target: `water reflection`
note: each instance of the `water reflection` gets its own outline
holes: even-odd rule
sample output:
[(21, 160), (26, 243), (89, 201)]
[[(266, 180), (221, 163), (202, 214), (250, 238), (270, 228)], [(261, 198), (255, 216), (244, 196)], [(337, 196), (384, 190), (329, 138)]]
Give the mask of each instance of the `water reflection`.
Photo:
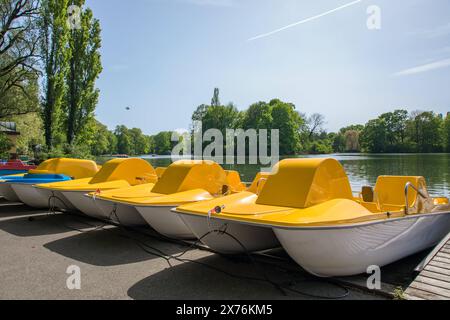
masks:
[[(424, 176), (427, 181), (430, 194), (437, 196), (450, 196), (450, 171), (448, 166), (450, 158), (450, 154), (386, 154), (380, 155), (342, 154), (326, 156), (334, 158), (342, 163), (349, 177), (353, 190), (359, 191), (363, 185), (374, 185), (379, 175), (413, 175)], [(243, 181), (251, 181), (261, 167), (258, 165), (225, 165), (226, 170), (236, 170), (240, 172)], [(163, 166), (168, 166), (171, 162), (171, 157), (148, 157), (147, 159), (154, 167)], [(303, 156), (306, 157), (324, 157), (322, 156)]]

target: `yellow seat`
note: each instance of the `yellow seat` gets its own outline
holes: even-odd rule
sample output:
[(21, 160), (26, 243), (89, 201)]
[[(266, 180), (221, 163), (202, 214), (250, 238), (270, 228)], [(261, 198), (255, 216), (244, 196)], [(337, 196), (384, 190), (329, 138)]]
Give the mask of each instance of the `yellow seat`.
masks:
[(271, 173), (267, 172), (259, 172), (256, 176), (249, 188), (248, 187), (247, 191), (257, 194), (261, 189), (261, 185), (267, 180)]
[(36, 169), (28, 171), (31, 174), (63, 174), (71, 177), (74, 179), (80, 179), (85, 178), (92, 177), (98, 173), (99, 168), (95, 162), (90, 160), (73, 159), (63, 158), (57, 158), (51, 159), (45, 161)]
[(227, 182), (227, 184), (229, 188), (230, 193), (237, 193), (246, 190), (246, 186), (241, 180), (240, 174), (236, 171), (226, 171), (227, 177), (226, 176)]
[(274, 173), (269, 176), (257, 200), (257, 204), (298, 208), (305, 208), (334, 199), (344, 199), (353, 200), (353, 196), (349, 180), (342, 166), (336, 160), (330, 159), (288, 159), (280, 162), (274, 169)]
[[(429, 197), (424, 177), (416, 176), (380, 176), (377, 180), (374, 190), (374, 201), (379, 207), (380, 211), (397, 211), (404, 210), (406, 205), (405, 190), (407, 183), (411, 183), (413, 186)], [(408, 192), (408, 204), (410, 208), (418, 206), (418, 193), (411, 187)]]
[(142, 159), (132, 158), (128, 159), (114, 159), (106, 163), (98, 173), (92, 179), (82, 179), (66, 182), (52, 183), (37, 186), (40, 188), (64, 191), (95, 191), (98, 189), (102, 191), (129, 187), (142, 184), (155, 183), (158, 179), (157, 175), (153, 167), (146, 161)]

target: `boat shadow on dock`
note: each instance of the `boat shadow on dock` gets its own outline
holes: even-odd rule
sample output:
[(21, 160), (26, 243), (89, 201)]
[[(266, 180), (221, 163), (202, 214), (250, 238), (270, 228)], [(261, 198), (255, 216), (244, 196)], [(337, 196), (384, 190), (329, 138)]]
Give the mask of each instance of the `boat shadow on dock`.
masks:
[(44, 245), (45, 248), (55, 253), (80, 262), (100, 267), (125, 265), (155, 259), (159, 257), (150, 255), (137, 247), (138, 243), (145, 242), (146, 247), (150, 247), (154, 246), (172, 255), (182, 252), (185, 248), (164, 243), (154, 239), (145, 238), (137, 233), (130, 237), (126, 230), (113, 226), (102, 226), (101, 230), (90, 229), (78, 234), (51, 242)]
[[(128, 290), (128, 296), (136, 300), (170, 299), (181, 300), (187, 299), (236, 300), (256, 299), (260, 300), (313, 299), (324, 297), (331, 299), (340, 299), (347, 291), (341, 286), (324, 279), (313, 278), (301, 269), (296, 272), (287, 272), (274, 265), (261, 264), (255, 265), (245, 259), (231, 259), (218, 255), (212, 255), (200, 258), (189, 258), (188, 254), (185, 258), (193, 262), (176, 263), (171, 267), (150, 276), (138, 282)], [(363, 294), (351, 291), (344, 299), (354, 299)], [(287, 287), (307, 294), (290, 291)], [(284, 294), (275, 283), (283, 287)], [(258, 282), (247, 278), (259, 278)]]

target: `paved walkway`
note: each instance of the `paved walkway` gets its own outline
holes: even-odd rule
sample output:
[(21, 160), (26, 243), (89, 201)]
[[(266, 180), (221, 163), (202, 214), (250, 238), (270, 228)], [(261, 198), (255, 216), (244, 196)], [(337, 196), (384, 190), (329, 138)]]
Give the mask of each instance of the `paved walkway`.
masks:
[[(182, 257), (195, 263), (170, 261), (171, 267), (165, 259), (149, 254), (147, 251), (158, 250), (166, 255), (176, 255), (185, 251), (187, 247), (177, 244), (169, 243), (134, 232), (130, 233), (113, 226), (107, 226), (97, 229), (92, 226), (102, 226), (101, 222), (82, 217), (63, 214), (48, 216), (41, 211), (32, 211), (24, 206), (8, 204), (0, 201), (0, 299), (255, 299), (311, 299), (289, 291), (285, 297), (272, 284), (235, 278), (208, 268), (201, 264), (215, 267), (242, 277), (261, 277), (253, 264), (243, 260), (232, 260), (200, 250), (191, 250)], [(338, 296), (343, 294), (343, 289), (327, 282), (314, 280), (300, 271), (296, 272), (282, 270), (278, 267), (267, 264), (263, 267), (271, 280), (289, 287), (313, 294), (325, 296)], [(67, 267), (77, 265), (81, 270), (81, 290), (69, 290), (66, 283), (68, 276)], [(381, 299), (381, 297), (352, 289), (347, 299)], [(142, 249), (142, 243), (146, 244), (146, 251)]]

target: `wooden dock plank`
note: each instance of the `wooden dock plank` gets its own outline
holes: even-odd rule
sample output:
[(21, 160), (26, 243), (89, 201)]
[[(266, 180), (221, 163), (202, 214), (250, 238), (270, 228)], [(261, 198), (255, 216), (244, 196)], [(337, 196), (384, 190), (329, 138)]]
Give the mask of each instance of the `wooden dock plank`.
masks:
[(450, 232), (445, 238), (419, 266), (416, 270), (421, 272), (418, 276), (405, 291), (405, 297), (408, 299), (443, 300), (441, 299), (450, 300)]
[(449, 270), (450, 273), (450, 265), (436, 261), (433, 260), (433, 261), (429, 263), (429, 265), (437, 267), (444, 269)]
[(447, 281), (450, 285), (450, 274), (444, 274), (431, 271), (430, 272), (427, 268), (420, 274), (425, 277), (443, 281)]
[(445, 259), (449, 259), (450, 261), (450, 254), (444, 253), (442, 250), (435, 256), (440, 257)]
[(440, 256), (437, 256), (432, 260), (435, 261), (446, 264), (450, 269), (450, 259), (444, 258)]
[(428, 284), (417, 281), (416, 281), (411, 284), (412, 288), (428, 292), (431, 294), (434, 294), (447, 299), (450, 299), (450, 291), (445, 289), (439, 288), (433, 285)]
[(432, 266), (434, 265), (429, 264), (429, 265), (425, 267), (424, 271), (427, 271), (443, 275), (450, 275), (450, 270), (438, 267)]
[(406, 291), (404, 295), (406, 299), (411, 300), (447, 300), (447, 298), (442, 296), (437, 295), (433, 293), (410, 287), (406, 290)]
[(421, 273), (416, 279), (416, 281), (426, 284), (432, 285), (438, 288), (444, 289), (446, 290), (442, 293), (448, 292), (447, 293), (450, 298), (450, 283), (446, 281), (439, 280), (432, 278), (431, 278), (424, 276)]

